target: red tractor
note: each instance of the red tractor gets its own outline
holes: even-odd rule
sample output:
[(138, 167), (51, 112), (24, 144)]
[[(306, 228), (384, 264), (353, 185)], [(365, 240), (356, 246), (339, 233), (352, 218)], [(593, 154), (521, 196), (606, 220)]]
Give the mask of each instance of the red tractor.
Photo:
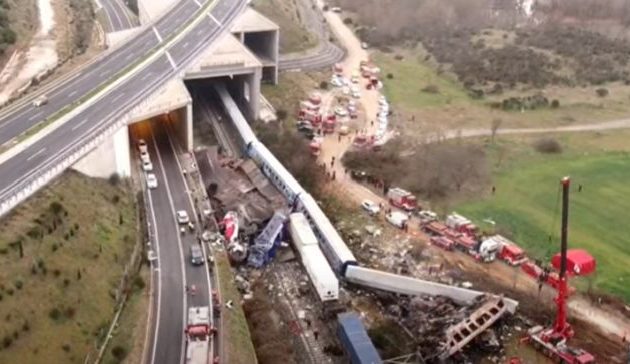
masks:
[(557, 286), (557, 295), (555, 301), (557, 308), (556, 318), (552, 327), (545, 328), (541, 326), (532, 327), (528, 332), (528, 341), (556, 362), (570, 364), (588, 364), (595, 363), (595, 357), (582, 349), (570, 348), (566, 342), (574, 336), (574, 330), (567, 321), (567, 300), (569, 296), (568, 279), (569, 275), (587, 275), (593, 273), (596, 267), (596, 260), (584, 250), (567, 250), (568, 232), (568, 217), (570, 180), (567, 176), (561, 180), (562, 190), (562, 216), (561, 239), (561, 252), (552, 258), (552, 264), (559, 272)]

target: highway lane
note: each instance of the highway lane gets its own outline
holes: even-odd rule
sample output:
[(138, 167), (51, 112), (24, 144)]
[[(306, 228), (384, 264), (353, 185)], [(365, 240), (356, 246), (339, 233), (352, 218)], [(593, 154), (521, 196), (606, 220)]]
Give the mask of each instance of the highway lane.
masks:
[[(175, 239), (168, 243), (170, 252), (160, 252), (162, 280), (166, 286), (176, 282), (179, 286), (173, 291), (162, 288), (162, 292), (168, 292), (168, 295), (162, 295), (160, 299), (160, 316), (159, 325), (154, 333), (155, 337), (154, 363), (167, 364), (181, 362), (175, 357), (185, 351), (185, 344), (182, 340), (183, 331), (185, 327), (187, 308), (195, 306), (208, 306), (210, 302), (210, 292), (211, 288), (206, 265), (200, 266), (193, 266), (190, 262), (190, 256), (189, 249), (191, 245), (198, 244), (195, 234), (187, 230), (184, 234), (178, 233), (178, 227), (175, 222), (174, 212), (178, 210), (186, 210), (193, 222), (195, 215), (174, 149), (174, 140), (170, 139), (167, 129), (159, 125), (165, 121), (157, 120), (152, 127), (152, 138), (156, 150), (152, 152), (154, 165), (159, 164), (160, 169), (158, 178), (160, 182), (159, 188), (153, 191), (161, 190), (162, 200), (168, 200), (168, 205), (154, 203), (158, 224), (164, 223), (163, 229), (172, 229), (164, 234), (172, 237), (173, 230)], [(171, 292), (182, 292), (182, 285), (195, 286), (195, 294), (186, 294), (186, 301), (182, 305), (182, 296)], [(185, 307), (184, 314), (178, 314)], [(162, 241), (160, 249), (165, 245)], [(168, 314), (168, 318), (163, 317)]]
[[(51, 133), (0, 165), (0, 198), (6, 197), (7, 192), (22, 181), (33, 176), (39, 171), (54, 163), (58, 154), (71, 148), (74, 141), (87, 138), (93, 133), (106, 121), (114, 120), (122, 115), (151, 91), (156, 89), (165, 80), (173, 76), (175, 72), (167, 57), (162, 56), (150, 66), (141, 71), (119, 86), (117, 90), (105, 96), (89, 108), (67, 122)], [(189, 42), (197, 45), (208, 43), (216, 34), (219, 29), (215, 21), (209, 19), (199, 24), (179, 42)], [(212, 12), (217, 19), (222, 22), (231, 20), (244, 7), (244, 1), (237, 2), (223, 1), (215, 6)], [(177, 60), (179, 65), (187, 61), (195, 53), (204, 50), (197, 46), (191, 47), (188, 56), (183, 55)], [(203, 32), (195, 31), (203, 28)]]
[(115, 32), (133, 28), (139, 25), (137, 18), (120, 0), (99, 0), (110, 23), (110, 31)]
[(168, 36), (180, 25), (183, 20), (188, 19), (199, 9), (198, 5), (192, 0), (182, 0), (167, 14), (156, 23), (154, 27), (149, 28), (107, 56), (97, 61), (79, 72), (58, 87), (48, 92), (47, 96), (49, 100), (48, 104), (38, 108), (27, 102), (17, 107), (7, 114), (0, 115), (0, 145), (19, 135), (45, 119), (67, 105), (72, 104), (145, 54), (160, 43), (160, 39), (164, 39)]
[(155, 174), (158, 180), (158, 188), (149, 191), (150, 205), (153, 209), (149, 213), (155, 217), (155, 230), (156, 235), (155, 248), (158, 255), (158, 262), (157, 297), (155, 303), (155, 312), (153, 325), (154, 341), (152, 339), (148, 359), (150, 363), (178, 363), (182, 361), (184, 339), (183, 330), (185, 299), (185, 279), (183, 267), (183, 253), (178, 238), (178, 228), (169, 196), (166, 192), (167, 185), (163, 166), (160, 162), (157, 146), (153, 138), (153, 134), (150, 127), (139, 135), (146, 139)]

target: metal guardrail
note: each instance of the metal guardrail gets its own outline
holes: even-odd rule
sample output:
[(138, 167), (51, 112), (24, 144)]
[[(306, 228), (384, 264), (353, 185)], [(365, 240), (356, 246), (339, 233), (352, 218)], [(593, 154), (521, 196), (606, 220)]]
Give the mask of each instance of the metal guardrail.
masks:
[[(147, 84), (144, 91), (129, 102), (130, 106), (112, 113), (103, 118), (103, 124), (90, 130), (77, 140), (63, 149), (52, 159), (48, 161), (36, 171), (32, 171), (29, 175), (10, 187), (0, 195), (0, 216), (4, 215), (16, 206), (22, 202), (74, 164), (80, 159), (98, 146), (122, 127), (127, 125), (130, 118), (127, 111), (132, 108), (146, 95), (157, 90), (164, 81), (176, 75), (183, 68), (189, 64), (191, 60), (206, 48), (198, 47), (181, 62), (180, 70), (170, 72), (163, 77), (157, 79), (152, 83)], [(229, 11), (220, 28), (214, 33), (207, 36), (203, 42), (210, 42), (215, 40), (232, 20), (239, 14), (246, 5), (246, 1), (240, 1), (234, 8)], [(196, 14), (195, 19), (199, 18), (200, 14)], [(204, 15), (208, 9), (203, 9)]]

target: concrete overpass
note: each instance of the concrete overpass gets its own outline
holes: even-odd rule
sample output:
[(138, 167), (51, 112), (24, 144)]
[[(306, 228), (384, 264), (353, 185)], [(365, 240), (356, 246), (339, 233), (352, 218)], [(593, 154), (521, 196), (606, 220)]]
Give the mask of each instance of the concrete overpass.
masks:
[[(258, 114), (259, 81), (263, 76), (263, 67), (267, 67), (269, 74), (277, 74), (277, 68), (267, 59), (264, 64), (230, 32), (246, 6), (246, 1), (217, 0), (213, 3), (191, 0), (182, 0), (167, 8), (165, 15), (153, 23), (143, 26), (125, 43), (118, 45), (114, 44), (106, 54), (59, 81), (8, 107), (0, 115), (0, 145), (9, 149), (0, 155), (0, 215), (4, 214), (65, 170), (78, 162), (78, 168), (91, 164), (103, 150), (108, 150), (109, 159), (101, 160), (102, 164), (111, 166), (110, 172), (129, 175), (129, 142), (122, 129), (138, 120), (174, 110), (182, 124), (179, 137), (188, 148), (192, 146), (190, 97), (181, 86), (175, 86), (171, 81), (208, 77), (229, 77), (233, 82), (234, 97), (243, 104), (251, 118)], [(264, 29), (250, 28), (266, 37), (277, 40), (278, 28), (270, 30), (267, 23)], [(42, 94), (47, 94), (50, 103), (40, 108), (32, 106), (31, 101)], [(28, 136), (34, 126), (45, 124), (34, 136)], [(246, 41), (249, 32), (242, 29), (238, 36)], [(80, 162), (95, 149), (95, 154)], [(108, 171), (104, 167), (99, 173), (103, 175)], [(273, 56), (273, 50), (265, 53)], [(93, 174), (88, 167), (85, 172)]]

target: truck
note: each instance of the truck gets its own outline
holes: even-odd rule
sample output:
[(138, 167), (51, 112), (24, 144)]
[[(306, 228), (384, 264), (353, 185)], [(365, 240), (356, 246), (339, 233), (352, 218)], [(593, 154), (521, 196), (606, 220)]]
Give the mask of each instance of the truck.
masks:
[(436, 221), (430, 221), (427, 223), (421, 225), (422, 230), (431, 235), (438, 236), (443, 236), (445, 232), (448, 228), (446, 225), (439, 221), (435, 220)]
[(409, 218), (408, 215), (399, 211), (393, 211), (385, 215), (386, 220), (392, 225), (401, 229), (404, 229), (407, 224)]
[(334, 133), (335, 128), (336, 124), (336, 118), (335, 114), (328, 114), (326, 118), (323, 123), (323, 132), (326, 134), (330, 134)]
[(413, 211), (417, 209), (417, 201), (415, 196), (409, 192), (401, 188), (395, 187), (397, 188), (390, 188), (387, 192), (387, 198), (390, 204), (394, 206), (402, 209), (406, 211)]
[(318, 108), (321, 104), (322, 98), (320, 93), (316, 91), (314, 91), (309, 94), (308, 102), (309, 101), (312, 105), (316, 105)]
[(454, 239), (455, 247), (459, 250), (468, 254), (475, 256), (477, 252), (476, 250), (478, 245), (477, 241), (469, 236), (459, 233), (455, 233), (458, 235)]
[(321, 113), (318, 111), (313, 111), (306, 109), (301, 109), (298, 114), (298, 119), (300, 120), (304, 120), (308, 121), (314, 126), (316, 126), (320, 124), (322, 120)]
[(185, 329), (186, 339), (186, 364), (209, 364), (209, 349), (211, 337), (216, 333), (216, 329), (210, 325), (210, 311), (208, 306), (199, 306), (197, 307), (190, 307), (188, 311), (188, 316), (187, 325)]
[(320, 106), (319, 104), (315, 104), (309, 100), (307, 101), (301, 101), (300, 104), (300, 109), (303, 110), (307, 110), (313, 112), (319, 112), (320, 110)]
[(484, 262), (490, 262), (494, 261), (502, 246), (501, 242), (496, 236), (492, 236), (482, 240), (478, 247), (479, 259)]
[(446, 225), (452, 229), (458, 232), (462, 233), (471, 237), (475, 238), (478, 232), (478, 228), (473, 224), (471, 220), (455, 212), (454, 212), (447, 216), (446, 221)]
[(512, 266), (518, 266), (528, 260), (523, 249), (518, 246), (514, 243), (507, 239), (500, 236), (499, 234), (495, 236), (502, 238), (501, 245), (499, 253), (499, 258), (507, 263)]
[(338, 328), (337, 333), (343, 348), (349, 358), (350, 364), (381, 364), (382, 360), (368, 335), (360, 318), (356, 313), (349, 312), (337, 315)]
[(434, 236), (430, 238), (430, 244), (441, 248), (447, 250), (453, 250), (454, 242), (451, 240), (445, 237), (441, 236)]

